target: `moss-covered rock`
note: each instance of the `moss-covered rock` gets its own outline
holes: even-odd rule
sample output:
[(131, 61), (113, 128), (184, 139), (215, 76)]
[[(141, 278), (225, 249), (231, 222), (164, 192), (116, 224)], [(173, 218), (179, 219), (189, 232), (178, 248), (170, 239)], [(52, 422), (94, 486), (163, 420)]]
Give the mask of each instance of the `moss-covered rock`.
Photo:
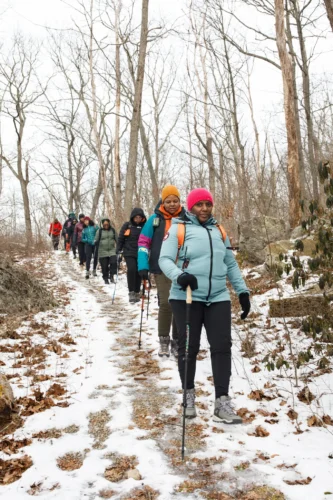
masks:
[[(264, 250), (265, 254), (265, 263), (268, 268), (273, 267), (280, 263), (279, 258), (280, 254), (285, 254), (289, 251), (294, 250), (295, 246), (294, 241), (290, 240), (280, 240), (270, 244), (266, 246)], [(312, 258), (316, 248), (316, 243), (314, 239), (310, 238), (303, 238), (302, 241), (304, 245), (304, 249), (300, 255), (304, 255)]]

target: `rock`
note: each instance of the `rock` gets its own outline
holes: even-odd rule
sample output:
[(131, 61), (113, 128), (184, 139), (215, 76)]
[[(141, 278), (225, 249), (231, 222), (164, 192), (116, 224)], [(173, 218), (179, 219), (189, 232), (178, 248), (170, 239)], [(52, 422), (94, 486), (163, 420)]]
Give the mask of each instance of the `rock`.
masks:
[(138, 481), (142, 479), (140, 474), (138, 470), (136, 469), (131, 469), (127, 471), (127, 478), (129, 479), (131, 478)]
[(239, 243), (240, 249), (244, 257), (249, 263), (262, 264), (265, 262), (265, 248), (269, 243), (288, 238), (290, 230), (287, 222), (281, 219), (265, 216), (261, 217), (255, 217), (243, 223), (239, 227)]
[(0, 420), (8, 420), (10, 419), (13, 406), (14, 402), (14, 397), (12, 389), (6, 377), (3, 373), (0, 373)]
[[(284, 254), (291, 250), (294, 250), (295, 245), (293, 241), (289, 240), (280, 240), (282, 241), (277, 241), (266, 246), (264, 250), (265, 254), (265, 263), (268, 268), (280, 263), (279, 256), (282, 252)], [(304, 245), (304, 249), (301, 255), (312, 257), (314, 252), (316, 248), (316, 243), (313, 239), (309, 238), (303, 238), (302, 241)]]
[(305, 233), (305, 231), (302, 226), (298, 226), (292, 230), (290, 237), (292, 239), (298, 239), (304, 237)]

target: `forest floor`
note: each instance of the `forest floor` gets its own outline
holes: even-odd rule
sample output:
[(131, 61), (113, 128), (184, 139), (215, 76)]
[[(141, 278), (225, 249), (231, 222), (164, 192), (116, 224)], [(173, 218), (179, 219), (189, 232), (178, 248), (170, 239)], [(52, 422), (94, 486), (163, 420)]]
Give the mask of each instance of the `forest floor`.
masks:
[[(253, 292), (253, 314), (242, 324), (235, 304), (233, 334), (233, 371), (231, 391), (237, 409), (244, 419), (244, 425), (216, 427), (211, 418), (214, 401), (208, 342), (203, 333), (196, 378), (198, 417), (187, 424), (186, 459), (181, 461), (181, 394), (176, 361), (158, 359), (156, 289), (152, 291), (149, 319), (143, 321), (142, 349), (138, 351), (138, 340), (141, 306), (128, 304), (125, 274), (120, 276), (114, 305), (110, 304), (114, 285), (103, 286), (100, 276), (86, 281), (76, 261), (61, 253), (36, 259), (28, 264), (52, 290), (60, 307), (34, 315), (27, 315), (0, 337), (1, 369), (9, 377), (17, 402), (17, 414), (13, 422), (2, 431), (0, 446), (0, 499), (25, 500), (31, 497), (71, 500), (108, 498), (125, 500), (140, 499), (144, 500), (180, 498), (223, 500), (232, 499), (255, 500), (323, 500), (333, 494), (333, 376), (330, 366), (319, 370), (317, 358), (298, 370), (299, 382), (296, 388), (292, 367), (267, 372), (264, 357), (275, 350), (290, 355), (286, 332), (291, 335), (294, 353), (305, 349), (308, 339), (300, 332), (299, 321), (292, 318), (285, 320), (268, 318), (268, 299), (278, 294), (274, 283), (250, 270), (246, 270), (247, 280)], [(291, 294), (291, 287), (285, 282), (284, 293)]]

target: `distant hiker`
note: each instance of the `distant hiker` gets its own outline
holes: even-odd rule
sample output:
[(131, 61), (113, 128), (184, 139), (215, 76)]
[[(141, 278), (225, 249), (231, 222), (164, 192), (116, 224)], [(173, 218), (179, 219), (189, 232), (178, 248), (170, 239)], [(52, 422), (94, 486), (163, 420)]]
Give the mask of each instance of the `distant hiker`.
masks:
[(74, 259), (76, 259), (77, 247), (75, 243), (74, 237), (74, 233), (75, 227), (77, 223), (78, 222), (76, 218), (74, 218), (71, 220), (71, 224), (68, 229), (67, 227), (66, 233), (67, 241), (68, 242), (73, 254)]
[(230, 424), (239, 424), (243, 421), (233, 410), (229, 393), (229, 385), (231, 373), (231, 304), (226, 282), (227, 276), (237, 294), (243, 311), (241, 318), (245, 320), (250, 310), (249, 291), (244, 281), (230, 246), (230, 242), (223, 228), (218, 225), (212, 214), (213, 198), (210, 192), (204, 189), (196, 189), (188, 195), (186, 215), (174, 220), (168, 234), (165, 236), (159, 260), (160, 267), (172, 282), (170, 301), (179, 332), (179, 349), (178, 364), (180, 376), (184, 388), (184, 359), (186, 334), (185, 330), (186, 316), (186, 289), (190, 285), (193, 300), (190, 311), (190, 334), (187, 379), (187, 397), (186, 418), (196, 417), (194, 383), (197, 357), (200, 346), (201, 329), (205, 327), (210, 348), (216, 400), (214, 414), (214, 421)]
[(70, 225), (74, 217), (75, 219), (76, 217), (74, 212), (70, 212), (68, 215), (68, 217), (65, 222), (64, 222), (62, 231), (62, 235), (64, 242), (64, 250), (66, 250), (66, 236), (67, 232), (66, 232)]
[(129, 294), (129, 302), (133, 303), (140, 301), (140, 290), (141, 278), (138, 272), (138, 242), (141, 231), (146, 221), (146, 216), (141, 208), (134, 208), (132, 211), (129, 222), (124, 223), (120, 231), (117, 246), (117, 251), (118, 265), (120, 262), (121, 256), (121, 252), (123, 252), (127, 267), (127, 278)]
[(169, 185), (162, 190), (162, 199), (157, 206), (154, 213), (148, 220), (140, 234), (138, 245), (139, 245), (138, 256), (138, 270), (142, 279), (148, 279), (148, 271), (154, 274), (157, 287), (159, 303), (158, 324), (158, 332), (160, 343), (159, 356), (170, 356), (170, 331), (171, 323), (173, 323), (172, 334), (173, 338), (171, 342), (171, 352), (176, 358), (178, 355), (178, 333), (175, 321), (172, 321), (172, 311), (168, 300), (171, 286), (171, 280), (161, 272), (158, 262), (162, 243), (164, 237), (171, 225), (173, 217), (183, 216), (185, 212), (180, 203), (180, 194), (178, 190), (175, 186)]
[(76, 225), (74, 231), (74, 243), (76, 247), (77, 245), (79, 257), (79, 263), (81, 267), (83, 267), (86, 260), (85, 251), (85, 243), (82, 242), (82, 233), (84, 226), (83, 221), (85, 217), (85, 215), (80, 213), (79, 217), (79, 221)]
[(109, 284), (109, 279), (114, 284), (114, 276), (117, 272), (117, 261), (116, 252), (117, 238), (117, 234), (115, 230), (111, 225), (110, 219), (104, 217), (101, 222), (101, 228), (97, 232), (95, 238), (95, 245), (97, 246), (98, 258), (101, 266), (103, 279), (105, 284)]
[(50, 224), (49, 231), (49, 235), (51, 238), (54, 250), (58, 250), (59, 246), (60, 237), (62, 230), (62, 225), (56, 217), (53, 222)]
[(98, 227), (93, 220), (91, 220), (89, 216), (85, 216), (83, 220), (84, 227), (83, 228), (81, 242), (85, 245), (86, 267), (86, 279), (89, 279), (90, 273), (90, 268), (92, 258), (93, 260), (93, 276), (97, 276), (97, 272), (96, 272), (98, 260), (98, 255), (95, 243), (95, 237), (98, 230)]

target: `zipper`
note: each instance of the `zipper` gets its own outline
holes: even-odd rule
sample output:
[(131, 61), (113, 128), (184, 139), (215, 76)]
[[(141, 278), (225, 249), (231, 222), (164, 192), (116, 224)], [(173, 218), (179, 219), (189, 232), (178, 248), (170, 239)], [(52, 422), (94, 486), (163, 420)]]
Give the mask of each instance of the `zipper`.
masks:
[(206, 300), (208, 301), (210, 296), (212, 283), (212, 279), (213, 261), (213, 251), (212, 238), (210, 232), (211, 231), (207, 228), (205, 228), (207, 231), (209, 239), (210, 247), (211, 259), (210, 264), (209, 283), (208, 296), (207, 294)]

